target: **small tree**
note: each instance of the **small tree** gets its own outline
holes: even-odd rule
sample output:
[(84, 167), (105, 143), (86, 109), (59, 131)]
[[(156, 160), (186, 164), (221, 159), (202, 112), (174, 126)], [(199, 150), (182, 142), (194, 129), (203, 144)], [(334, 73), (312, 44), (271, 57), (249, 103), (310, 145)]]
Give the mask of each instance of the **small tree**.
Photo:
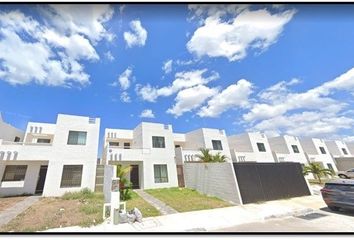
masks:
[(201, 153), (202, 154), (197, 154), (196, 157), (198, 157), (201, 161), (206, 162), (225, 162), (227, 158), (224, 154), (223, 156), (219, 151), (218, 153), (214, 155), (210, 153), (210, 149), (206, 149), (202, 148), (200, 149)]
[(323, 168), (319, 163), (311, 163), (303, 168), (303, 173), (305, 176), (311, 173), (316, 177), (321, 185), (322, 181), (321, 183), (321, 177), (329, 176), (333, 176), (334, 174), (334, 172), (332, 170)]
[(120, 196), (121, 200), (125, 201), (130, 199), (131, 197), (131, 193), (132, 185), (130, 181), (128, 180), (126, 176), (130, 173), (131, 169), (131, 166), (128, 165), (128, 166), (117, 165), (116, 175), (120, 180), (119, 179), (120, 187)]

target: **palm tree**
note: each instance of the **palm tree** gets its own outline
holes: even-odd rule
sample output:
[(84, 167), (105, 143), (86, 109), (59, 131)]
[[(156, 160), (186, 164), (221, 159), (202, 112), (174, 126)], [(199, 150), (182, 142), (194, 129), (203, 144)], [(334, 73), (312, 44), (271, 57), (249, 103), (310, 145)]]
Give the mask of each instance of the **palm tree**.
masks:
[(227, 156), (223, 155), (219, 152), (218, 153), (212, 156), (213, 163), (214, 162), (226, 162)]
[(211, 153), (210, 154), (210, 149), (201, 148), (199, 149), (201, 153), (202, 154), (198, 154), (195, 156), (201, 160), (201, 161), (206, 162), (213, 162), (213, 157)]
[(318, 180), (321, 185), (322, 181), (321, 183), (321, 177), (332, 176), (333, 176), (334, 172), (332, 170), (323, 168), (319, 163), (309, 163), (309, 165), (304, 167), (303, 174), (305, 175), (309, 175), (307, 174), (312, 173)]
[(119, 164), (118, 166), (117, 164), (116, 175), (119, 179), (120, 191), (121, 200), (127, 200), (131, 198), (131, 194), (130, 191), (131, 187), (131, 183), (127, 178), (127, 176), (130, 172), (132, 167), (130, 166), (131, 165), (123, 166)]

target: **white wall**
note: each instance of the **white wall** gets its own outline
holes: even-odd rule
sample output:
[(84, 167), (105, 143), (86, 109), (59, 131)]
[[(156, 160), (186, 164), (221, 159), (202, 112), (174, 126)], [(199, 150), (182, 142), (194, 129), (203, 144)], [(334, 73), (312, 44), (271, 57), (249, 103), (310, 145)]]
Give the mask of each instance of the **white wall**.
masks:
[(198, 191), (207, 195), (214, 196), (224, 200), (232, 202), (236, 204), (242, 204), (241, 196), (239, 191), (236, 177), (233, 168), (232, 163), (226, 162), (224, 163), (185, 163), (183, 167), (184, 169), (185, 183), (186, 187), (194, 189)]
[[(269, 143), (272, 150), (275, 154), (278, 161), (298, 162), (303, 164), (307, 164), (308, 162), (304, 151), (300, 143), (299, 138), (293, 136), (283, 135), (285, 136), (281, 136), (270, 138), (268, 138)], [(299, 151), (299, 153), (295, 153), (292, 148), (292, 145), (296, 145)]]
[(353, 156), (354, 156), (354, 142), (346, 142), (346, 145), (348, 149), (350, 154)]
[(24, 132), (4, 122), (0, 113), (0, 139), (2, 139), (5, 141), (14, 141), (16, 136), (20, 138), (20, 142), (22, 142), (24, 138)]
[[(351, 157), (350, 151), (349, 150), (347, 146), (344, 142), (336, 140), (331, 140), (333, 141), (325, 141), (325, 143), (330, 153), (335, 157)], [(344, 153), (342, 149), (343, 148), (346, 150), (347, 154), (344, 154)]]

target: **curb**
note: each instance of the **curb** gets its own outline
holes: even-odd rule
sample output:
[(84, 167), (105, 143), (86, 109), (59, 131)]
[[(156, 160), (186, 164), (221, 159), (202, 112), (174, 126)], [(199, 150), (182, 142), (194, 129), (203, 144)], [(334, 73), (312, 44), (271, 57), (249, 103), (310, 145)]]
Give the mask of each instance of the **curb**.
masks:
[(314, 212), (314, 209), (308, 208), (304, 208), (306, 209), (299, 209), (283, 213), (277, 214), (273, 214), (265, 216), (263, 220), (266, 220), (276, 218), (288, 217), (293, 216), (297, 216), (306, 215), (310, 213)]

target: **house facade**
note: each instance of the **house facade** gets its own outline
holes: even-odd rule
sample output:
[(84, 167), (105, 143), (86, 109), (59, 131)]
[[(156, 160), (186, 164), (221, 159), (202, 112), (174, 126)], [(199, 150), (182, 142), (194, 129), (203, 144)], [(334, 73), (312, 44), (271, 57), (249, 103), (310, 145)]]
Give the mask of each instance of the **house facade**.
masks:
[(298, 162), (303, 165), (304, 165), (308, 164), (308, 160), (304, 151), (300, 143), (300, 142), (299, 138), (294, 136), (284, 135), (285, 136), (280, 136), (268, 138), (269, 143), (272, 151), (275, 158), (276, 162)]
[(233, 162), (275, 162), (274, 155), (273, 157), (272, 151), (267, 138), (266, 135), (258, 132), (249, 132), (251, 133), (246, 133), (238, 135), (229, 136), (228, 141), (230, 149)]
[(105, 129), (104, 142), (104, 147), (102, 159), (103, 164), (130, 166), (131, 170), (128, 178), (132, 184), (132, 188), (139, 188), (144, 189), (174, 187), (178, 186), (177, 174), (175, 157), (175, 149), (173, 129), (171, 125), (155, 123), (142, 122), (134, 130), (116, 129)]
[(0, 196), (5, 196), (27, 194), (41, 194), (44, 196), (59, 196), (69, 191), (77, 191), (84, 188), (88, 188), (94, 191), (98, 146), (100, 118), (93, 118), (60, 114), (58, 114), (56, 124), (33, 122), (29, 122), (22, 142), (7, 141), (2, 139), (0, 141), (0, 175), (1, 179), (0, 192)]
[(344, 141), (334, 140), (327, 140), (329, 141), (325, 141), (325, 143), (330, 153), (334, 158), (343, 157), (353, 157), (353, 156), (349, 150), (348, 147)]
[(323, 139), (313, 138), (300, 138), (300, 142), (303, 149), (309, 162), (317, 162), (321, 164), (324, 168), (331, 169), (335, 171), (338, 171), (336, 165), (332, 156)]
[(18, 129), (7, 123), (3, 120), (1, 113), (0, 114), (0, 139), (1, 139), (5, 141), (22, 142), (24, 138), (24, 133), (22, 130)]

